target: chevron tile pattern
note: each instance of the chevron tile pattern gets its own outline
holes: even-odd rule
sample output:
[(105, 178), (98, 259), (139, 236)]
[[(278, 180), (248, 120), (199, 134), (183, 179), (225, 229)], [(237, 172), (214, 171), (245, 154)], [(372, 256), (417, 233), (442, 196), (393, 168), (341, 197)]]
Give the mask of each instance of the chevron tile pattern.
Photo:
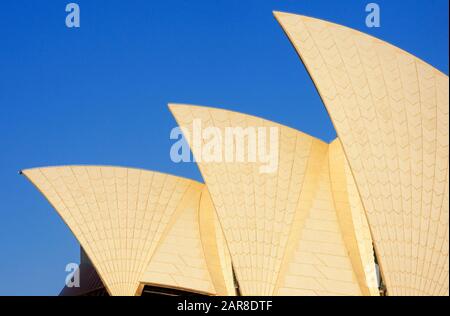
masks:
[[(260, 174), (257, 163), (249, 162), (197, 162), (209, 190), (225, 235), (242, 295), (334, 295), (338, 294), (361, 295), (362, 291), (358, 283), (343, 237), (334, 205), (330, 182), (328, 154), (328, 144), (290, 128), (255, 117), (224, 110), (204, 107), (181, 105), (170, 105), (171, 110), (176, 119), (187, 135), (193, 135), (192, 127), (194, 119), (201, 119), (203, 128), (213, 127), (219, 129), (225, 135), (225, 129), (231, 127), (277, 127), (279, 132), (279, 166), (277, 172), (270, 174)], [(198, 147), (191, 145), (195, 157), (199, 157)]]
[[(277, 276), (287, 243), (290, 228), (297, 206), (297, 200), (301, 190), (309, 152), (314, 143), (312, 138), (287, 128), (280, 128), (280, 136), (281, 152), (279, 173), (261, 175), (257, 165), (252, 163), (198, 163), (200, 169), (210, 192), (227, 241), (241, 290), (244, 295), (269, 295), (273, 293)], [(274, 124), (258, 118), (216, 109), (171, 105), (170, 109), (181, 127), (192, 126), (194, 118), (201, 119), (203, 128), (216, 127), (224, 131), (226, 127), (252, 127), (270, 126)], [(196, 147), (191, 145), (195, 157), (202, 154), (197, 152)]]
[(335, 126), (351, 168), (366, 212), (386, 284), (390, 295), (449, 295), (448, 228), (449, 224), (448, 201), (448, 168), (449, 84), (447, 76), (415, 57), (385, 42), (351, 29), (324, 21), (297, 15), (276, 12), (275, 16), (290, 39), (312, 77)]
[[(190, 180), (149, 171), (116, 167), (73, 166), (30, 169), (22, 172), (43, 194), (58, 212), (76, 237), (94, 265), (110, 295), (136, 295), (141, 282), (168, 285), (214, 294), (215, 290), (211, 282), (200, 242), (197, 220), (200, 197), (205, 185)], [(189, 248), (181, 249), (182, 245)]]
[(231, 258), (227, 244), (219, 221), (216, 212), (211, 196), (206, 186), (204, 187), (200, 201), (200, 212), (199, 217), (200, 233), (208, 269), (217, 295), (222, 296), (235, 296), (236, 293), (233, 274), (233, 270)]
[(368, 222), (366, 216), (355, 182), (341, 144), (341, 140), (337, 139), (329, 145), (329, 156), (330, 180), (334, 203), (345, 242), (363, 295), (375, 296), (379, 294), (377, 275), (375, 268), (375, 261), (371, 235)]
[[(284, 269), (280, 272), (279, 287), (276, 295), (317, 296), (336, 296), (345, 295), (350, 296), (363, 295), (363, 291), (368, 287), (366, 283), (359, 285), (351, 257), (348, 252), (344, 232), (341, 228), (337, 211), (334, 205), (333, 193), (331, 189), (328, 155), (328, 145), (323, 147), (311, 155), (305, 180), (309, 187), (306, 191), (302, 192), (299, 201), (298, 220), (294, 221), (293, 233), (289, 244), (293, 249), (288, 251), (284, 265)], [(347, 225), (347, 229), (353, 229)]]
[[(199, 210), (200, 200), (204, 186), (198, 183), (196, 188), (183, 202), (183, 210), (179, 215), (174, 217), (174, 223), (170, 227), (166, 235), (162, 237), (141, 280), (140, 278), (141, 283), (193, 291), (210, 295), (217, 294), (211, 279), (205, 257), (204, 250), (200, 234)], [(208, 226), (214, 226), (214, 221), (203, 223)], [(215, 235), (204, 237), (206, 238), (215, 241)], [(212, 257), (218, 259), (218, 255)]]

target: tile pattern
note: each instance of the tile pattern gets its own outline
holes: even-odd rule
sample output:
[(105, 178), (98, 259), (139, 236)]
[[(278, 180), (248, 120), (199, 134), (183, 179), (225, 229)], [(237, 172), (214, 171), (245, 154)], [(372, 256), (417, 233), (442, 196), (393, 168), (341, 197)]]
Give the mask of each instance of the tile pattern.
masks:
[(371, 234), (366, 216), (355, 182), (341, 144), (340, 140), (337, 139), (329, 145), (329, 155), (330, 177), (332, 191), (334, 199), (334, 203), (345, 242), (356, 274), (363, 294), (368, 295), (375, 296), (379, 295), (379, 287), (377, 275)]
[[(178, 243), (180, 238), (185, 238), (190, 247), (189, 251), (197, 250), (197, 259), (204, 262), (195, 229), (184, 231), (183, 225), (192, 225), (198, 215), (199, 198), (204, 186), (194, 181), (149, 171), (116, 167), (74, 166), (30, 169), (23, 171), (24, 175), (40, 190), (57, 211), (72, 231), (91, 260), (108, 291), (112, 295), (136, 295), (145, 271), (156, 269), (157, 262), (149, 264), (157, 246), (159, 246), (156, 259), (160, 262), (163, 255), (174, 242)], [(207, 269), (199, 263), (200, 268), (193, 264), (194, 260), (182, 262), (183, 268), (180, 274), (180, 266), (172, 265), (174, 260), (183, 260), (189, 257), (176, 246), (175, 250), (180, 252), (179, 256), (175, 255), (161, 268), (167, 272), (170, 268), (179, 269), (171, 272), (170, 277), (177, 281), (167, 284), (185, 286), (193, 290), (215, 293), (210, 283)], [(155, 284), (159, 279), (153, 273)], [(196, 283), (191, 280), (196, 278), (200, 280)]]
[[(141, 280), (140, 278), (141, 283), (194, 291), (200, 293), (212, 295), (216, 294), (208, 269), (200, 233), (199, 211), (200, 199), (205, 186), (197, 183), (195, 187), (186, 197), (181, 203), (183, 206), (182, 211), (174, 217), (174, 222), (169, 225), (170, 227), (166, 235), (162, 237)], [(215, 235), (209, 235), (204, 238), (215, 240)], [(213, 226), (214, 222), (210, 221), (203, 223), (206, 225)], [(218, 255), (212, 254), (213, 258), (218, 258)]]
[(389, 295), (449, 295), (448, 220), (448, 168), (449, 84), (447, 76), (415, 57), (385, 42), (351, 29), (331, 23), (303, 16), (277, 12), (275, 15), (299, 54), (316, 85), (335, 126), (341, 140), (367, 214)]
[(354, 231), (353, 225), (340, 226), (338, 212), (335, 206), (332, 188), (328, 155), (329, 151), (328, 145), (324, 145), (311, 153), (305, 180), (306, 188), (302, 192), (299, 199), (299, 206), (293, 226), (291, 238), (289, 244), (293, 249), (288, 251), (283, 269), (280, 273), (279, 286), (276, 291), (277, 295), (336, 296), (345, 295), (349, 296), (364, 295), (372, 295), (367, 290), (366, 282), (359, 283), (353, 261), (344, 237), (348, 233), (341, 228)]
[(217, 295), (222, 296), (236, 296), (231, 258), (221, 226), (217, 216), (217, 214), (208, 189), (205, 187), (202, 194), (200, 202), (200, 212), (199, 217), (200, 233), (206, 260), (212, 281)]
[[(247, 295), (345, 294), (360, 295), (361, 293), (339, 226), (336, 212), (333, 203), (328, 167), (328, 144), (290, 128), (259, 118), (229, 111), (204, 107), (180, 105), (170, 105), (170, 109), (186, 135), (193, 135), (193, 123), (195, 119), (200, 119), (203, 128), (213, 127), (219, 129), (222, 135), (226, 134), (225, 129), (229, 127), (277, 127), (279, 136), (279, 166), (276, 172), (272, 174), (259, 173), (259, 163), (230, 161), (214, 162), (197, 162), (210, 192), (226, 239), (242, 294)], [(188, 137), (194, 156), (198, 158), (203, 149), (195, 145), (193, 139)], [(318, 269), (315, 275), (304, 278), (300, 277), (313, 269)], [(300, 266), (304, 258), (315, 258), (314, 265), (310, 262)], [(229, 150), (232, 144), (223, 141), (224, 151)], [(326, 231), (331, 224), (333, 231)]]

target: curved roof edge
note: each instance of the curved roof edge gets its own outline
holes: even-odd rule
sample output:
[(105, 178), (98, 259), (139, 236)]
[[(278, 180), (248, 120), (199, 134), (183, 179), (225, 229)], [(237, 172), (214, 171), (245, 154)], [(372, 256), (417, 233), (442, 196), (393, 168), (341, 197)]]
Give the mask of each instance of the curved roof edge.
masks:
[(157, 171), (155, 170), (136, 167), (123, 166), (119, 165), (86, 164), (69, 164), (67, 165), (55, 165), (38, 167), (34, 167), (18, 170), (18, 174), (26, 177), (26, 172), (37, 169), (52, 168), (75, 167), (97, 167), (116, 168), (139, 171), (150, 172), (157, 174), (183, 179), (199, 183), (200, 184), (205, 184), (197, 180), (181, 176), (166, 172), (162, 171)]
[(245, 113), (218, 107), (206, 106), (189, 104), (181, 103), (168, 103), (168, 108), (174, 116), (176, 120), (177, 119), (175, 115), (174, 111), (178, 109), (189, 108), (204, 110), (209, 110), (222, 111), (234, 114), (253, 119), (263, 120), (264, 121), (290, 130), (294, 132), (299, 133), (305, 136), (310, 137), (325, 144), (329, 144), (334, 140), (327, 142), (317, 137), (304, 132), (292, 127), (258, 116)]

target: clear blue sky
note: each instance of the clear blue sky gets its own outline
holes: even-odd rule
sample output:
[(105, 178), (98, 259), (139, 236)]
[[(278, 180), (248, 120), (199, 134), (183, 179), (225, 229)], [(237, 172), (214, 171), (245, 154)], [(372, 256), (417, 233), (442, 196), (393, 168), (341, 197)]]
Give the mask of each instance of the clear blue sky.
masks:
[(448, 0), (394, 1), (390, 0), (376, 1), (381, 7), (381, 28), (371, 30), (365, 26), (365, 5), (371, 1), (289, 0), (151, 0), (78, 0), (81, 10), (81, 29), (68, 29), (65, 25), (65, 5), (71, 1), (55, 0), (2, 0), (0, 6), (0, 295), (56, 295), (63, 286), (65, 277), (65, 264), (79, 261), (78, 244), (62, 221), (35, 188), (17, 173), (20, 169), (41, 166), (72, 164), (103, 164), (138, 167), (180, 175), (200, 180), (200, 175), (195, 164), (174, 165), (169, 158), (170, 145), (169, 132), (176, 124), (167, 108), (168, 101), (222, 107), (267, 118), (298, 129), (328, 141), (335, 137), (335, 132), (314, 87), (291, 45), (272, 15), (272, 9), (318, 17), (361, 30), (390, 42), (418, 56), (448, 74)]

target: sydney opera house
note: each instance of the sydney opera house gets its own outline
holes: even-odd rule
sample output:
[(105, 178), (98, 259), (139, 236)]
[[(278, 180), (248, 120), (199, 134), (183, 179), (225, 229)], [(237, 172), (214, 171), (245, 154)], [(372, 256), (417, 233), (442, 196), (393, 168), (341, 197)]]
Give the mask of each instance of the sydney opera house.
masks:
[[(334, 124), (338, 138), (328, 143), (288, 127), (260, 118), (216, 108), (171, 104), (169, 108), (180, 126), (190, 126), (195, 119), (201, 119), (205, 127), (214, 127), (220, 130), (228, 126), (251, 127), (276, 127), (278, 131), (278, 169), (271, 173), (261, 173), (253, 162), (197, 162), (205, 183), (151, 171), (109, 166), (66, 166), (29, 169), (20, 172), (34, 184), (56, 210), (79, 241), (81, 249), (81, 282), (78, 288), (65, 287), (60, 295), (105, 295), (122, 296), (139, 295), (284, 296), (342, 295), (363, 296), (436, 296), (449, 295), (449, 175), (449, 85), (448, 76), (410, 54), (381, 40), (343, 26), (304, 16), (275, 12), (275, 16), (293, 45), (309, 73)], [(196, 146), (190, 143), (193, 156), (201, 155)]]

